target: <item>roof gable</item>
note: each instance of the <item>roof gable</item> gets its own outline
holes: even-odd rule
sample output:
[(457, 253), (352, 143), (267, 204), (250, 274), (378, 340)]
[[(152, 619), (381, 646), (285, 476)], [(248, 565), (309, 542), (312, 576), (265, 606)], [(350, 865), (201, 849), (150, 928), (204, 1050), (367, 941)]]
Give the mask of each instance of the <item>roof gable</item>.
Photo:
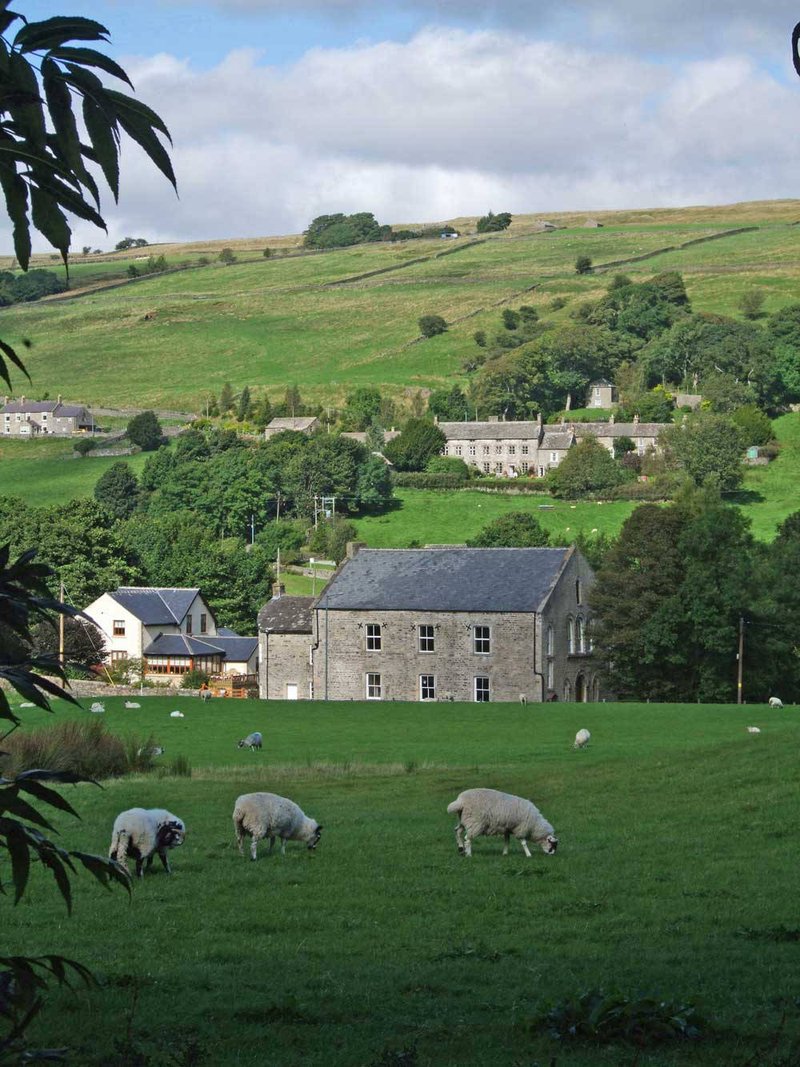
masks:
[(409, 550), (387, 549), (362, 549), (342, 566), (319, 598), (318, 607), (333, 610), (410, 610), (436, 612), (531, 612), (539, 610), (557, 580), (571, 548), (456, 548)]
[(199, 589), (136, 587), (121, 587), (108, 595), (138, 619), (142, 624), (150, 626), (168, 624), (180, 625), (194, 601), (200, 593)]

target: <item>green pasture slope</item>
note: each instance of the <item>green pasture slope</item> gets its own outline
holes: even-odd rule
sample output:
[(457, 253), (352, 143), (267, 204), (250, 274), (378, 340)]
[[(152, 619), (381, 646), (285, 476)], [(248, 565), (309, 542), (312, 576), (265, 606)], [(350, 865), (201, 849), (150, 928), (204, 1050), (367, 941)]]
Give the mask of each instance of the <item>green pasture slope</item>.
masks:
[(32, 506), (61, 504), (73, 499), (92, 496), (95, 484), (104, 472), (113, 464), (122, 461), (128, 463), (135, 473), (139, 473), (147, 458), (145, 452), (129, 456), (80, 458), (74, 452), (71, 440), (53, 439), (54, 440), (22, 441), (0, 440), (0, 495), (20, 497)]
[[(132, 900), (78, 877), (74, 915), (68, 918), (46, 873), (34, 869), (30, 894), (18, 908), (2, 901), (5, 953), (62, 953), (87, 963), (100, 977), (99, 989), (52, 994), (29, 1036), (39, 1046), (71, 1045), (82, 1067), (164, 1062), (213, 1064), (217, 1067), (490, 1064), (500, 1067), (556, 1063), (561, 1067), (774, 1064), (799, 1032), (796, 853), (798, 711), (736, 706), (332, 704), (200, 701), (179, 695), (141, 698), (141, 710), (124, 710), (121, 699), (106, 700), (106, 724), (119, 733), (151, 734), (166, 747), (165, 759), (182, 754), (193, 763), (192, 778), (144, 776), (67, 790), (83, 821), (57, 816), (58, 828), (70, 846), (104, 853), (115, 814), (130, 806), (168, 806), (188, 823), (187, 843), (173, 854), (173, 877), (155, 869), (133, 888)], [(527, 1025), (538, 1007), (594, 987), (696, 1003), (714, 1024), (708, 1038), (690, 1047), (662, 1047), (638, 1055), (634, 1048), (560, 1045)], [(447, 805), (461, 790), (479, 784), (531, 796), (558, 830), (559, 852), (526, 859), (517, 846), (504, 859), (500, 838), (478, 839), (471, 861), (457, 855)], [(321, 843), (313, 855), (298, 843), (253, 864), (235, 850), (230, 819), (236, 795), (257, 789), (290, 795), (325, 826)], [(255, 728), (266, 736), (263, 752), (239, 751), (235, 741)], [(593, 735), (587, 751), (572, 751), (574, 733), (585, 726)], [(36, 710), (25, 713), (33, 726), (52, 719)], [(59, 706), (56, 717), (88, 713)], [(193, 1040), (203, 1057), (187, 1058)]]
[[(435, 387), (462, 375), (461, 362), (474, 350), (473, 331), (497, 329), (498, 307), (528, 303), (556, 321), (567, 316), (574, 301), (596, 297), (607, 287), (609, 271), (623, 270), (638, 280), (666, 268), (683, 270), (689, 293), (697, 309), (737, 314), (736, 302), (744, 289), (755, 284), (767, 292), (766, 313), (797, 299), (798, 262), (792, 205), (784, 205), (782, 220), (766, 206), (741, 205), (741, 211), (691, 209), (660, 218), (615, 223), (609, 215), (603, 229), (568, 228), (549, 233), (531, 233), (523, 226), (498, 236), (444, 244), (436, 240), (362, 246), (315, 255), (249, 259), (227, 267), (217, 264), (142, 279), (105, 291), (5, 309), (0, 316), (0, 333), (10, 344), (30, 336), (35, 343), (27, 358), (35, 388), (86, 402), (199, 410), (206, 390), (219, 390), (223, 383), (268, 387), (276, 397), (295, 382), (311, 400), (337, 402), (354, 386), (371, 383), (396, 396), (408, 388)], [(428, 312), (443, 315), (451, 325), (447, 334), (420, 341), (417, 319)], [(574, 260), (585, 253), (594, 261), (596, 274), (576, 276)], [(569, 305), (554, 313), (549, 306), (555, 296), (566, 297)], [(719, 235), (720, 239), (684, 247), (686, 242)], [(758, 225), (756, 232), (733, 233), (741, 225)]]

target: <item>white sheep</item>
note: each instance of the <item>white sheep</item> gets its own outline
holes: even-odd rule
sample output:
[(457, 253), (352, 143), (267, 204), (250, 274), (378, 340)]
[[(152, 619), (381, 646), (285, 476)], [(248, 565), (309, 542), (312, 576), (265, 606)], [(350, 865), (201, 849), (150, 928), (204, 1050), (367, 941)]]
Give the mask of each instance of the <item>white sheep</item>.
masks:
[(137, 756), (141, 757), (142, 756), (157, 757), (163, 755), (165, 751), (164, 747), (160, 745), (153, 745), (151, 746), (142, 746), (137, 751)]
[(576, 734), (574, 744), (574, 749), (583, 749), (587, 747), (591, 737), (590, 731), (586, 729), (580, 729)]
[(239, 796), (236, 801), (233, 814), (234, 829), (239, 850), (243, 856), (243, 836), (251, 836), (251, 858), (255, 861), (257, 857), (257, 844), (260, 839), (269, 838), (271, 853), (276, 837), (281, 840), (281, 853), (285, 856), (285, 841), (290, 840), (305, 841), (309, 850), (314, 850), (319, 842), (323, 827), (313, 819), (306, 817), (300, 807), (291, 800), (271, 793), (259, 792)]
[(746, 728), (748, 733), (753, 734), (760, 734), (761, 731), (759, 727), (755, 726), (749, 726)]
[(472, 837), (504, 835), (503, 855), (508, 855), (509, 843), (511, 835), (520, 840), (525, 856), (532, 857), (527, 842), (529, 838), (540, 846), (545, 853), (553, 854), (559, 845), (553, 828), (531, 801), (508, 793), (486, 788), (464, 790), (447, 808), (447, 812), (460, 816), (455, 831), (459, 852), (467, 856), (472, 856)]
[(768, 702), (770, 707), (779, 709), (783, 708), (783, 704), (780, 698), (773, 696), (770, 697)]
[(170, 713), (170, 717), (175, 718), (181, 718), (185, 717), (183, 712), (179, 710), (175, 710)]
[(114, 822), (109, 857), (123, 867), (127, 865), (128, 856), (136, 860), (136, 877), (143, 877), (145, 866), (149, 869), (154, 855), (158, 854), (167, 873), (171, 872), (166, 850), (183, 845), (186, 830), (182, 820), (165, 809), (132, 808), (119, 814)]
[(104, 713), (105, 711), (105, 707), (103, 703), (99, 702), (93, 702), (89, 708), (90, 712), (97, 714)]
[(140, 703), (136, 702), (129, 701), (125, 701), (124, 706), (127, 709), (138, 709), (141, 707)]
[(262, 749), (263, 740), (261, 732), (256, 731), (251, 733), (246, 737), (238, 741), (238, 749), (247, 748), (253, 751)]

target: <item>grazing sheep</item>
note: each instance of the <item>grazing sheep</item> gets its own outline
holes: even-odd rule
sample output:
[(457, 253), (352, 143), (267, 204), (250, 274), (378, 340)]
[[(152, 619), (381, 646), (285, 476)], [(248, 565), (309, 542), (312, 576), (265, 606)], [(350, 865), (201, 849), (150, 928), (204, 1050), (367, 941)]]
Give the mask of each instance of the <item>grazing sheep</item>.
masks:
[(181, 718), (185, 717), (183, 712), (179, 710), (175, 710), (170, 713), (170, 717), (177, 718)]
[(313, 819), (307, 817), (296, 803), (286, 798), (271, 793), (259, 792), (243, 795), (237, 798), (233, 814), (234, 829), (239, 850), (243, 856), (243, 839), (246, 835), (251, 837), (251, 857), (254, 862), (257, 857), (257, 844), (260, 839), (269, 838), (271, 853), (276, 837), (281, 840), (281, 853), (285, 856), (285, 841), (290, 840), (305, 841), (309, 850), (314, 850), (319, 842), (323, 827)]
[(141, 707), (140, 703), (136, 702), (129, 701), (125, 701), (124, 706), (127, 709), (138, 709)]
[(141, 757), (142, 756), (157, 757), (163, 755), (165, 751), (165, 747), (158, 745), (153, 745), (151, 746), (142, 746), (137, 751), (137, 756)]
[(97, 714), (104, 713), (105, 709), (104, 705), (100, 702), (93, 702), (89, 708), (90, 712)]
[(503, 855), (508, 855), (509, 841), (512, 835), (520, 840), (525, 856), (531, 857), (527, 842), (529, 838), (540, 846), (545, 853), (553, 854), (559, 845), (553, 828), (531, 801), (514, 795), (486, 788), (464, 790), (447, 808), (448, 813), (459, 815), (459, 820), (455, 829), (458, 851), (467, 856), (472, 856), (472, 837), (504, 835)]
[(185, 837), (185, 826), (182, 820), (165, 809), (154, 809), (132, 808), (119, 814), (114, 822), (109, 857), (125, 868), (129, 856), (136, 860), (136, 876), (142, 879), (145, 867), (150, 868), (154, 855), (158, 854), (167, 873), (171, 872), (166, 850), (182, 845)]
[(246, 737), (238, 741), (238, 749), (247, 748), (251, 750), (261, 750), (263, 741), (262, 734), (257, 731), (251, 733)]
[(587, 747), (591, 737), (590, 731), (586, 729), (581, 729), (576, 734), (574, 745), (574, 749), (582, 749)]
[(783, 708), (783, 704), (780, 698), (774, 696), (769, 698), (769, 706), (773, 708)]
[(211, 699), (212, 693), (210, 689), (208, 687), (204, 688), (201, 688), (199, 694), (202, 701), (205, 702)]
[(760, 734), (761, 729), (755, 726), (749, 726), (746, 728), (748, 733), (755, 734)]

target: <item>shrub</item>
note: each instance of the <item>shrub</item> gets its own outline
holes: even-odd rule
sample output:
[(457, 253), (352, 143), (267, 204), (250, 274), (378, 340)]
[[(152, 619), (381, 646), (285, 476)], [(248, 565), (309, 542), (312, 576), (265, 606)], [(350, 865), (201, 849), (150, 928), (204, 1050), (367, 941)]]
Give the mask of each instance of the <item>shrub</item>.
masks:
[(424, 315), (419, 318), (418, 324), (421, 335), (428, 338), (447, 332), (447, 322), (442, 316), (436, 315)]
[(152, 737), (143, 739), (132, 736), (124, 740), (108, 731), (102, 719), (93, 719), (60, 723), (27, 732), (21, 731), (6, 737), (2, 743), (6, 754), (0, 758), (4, 775), (15, 774), (28, 767), (40, 767), (56, 771), (64, 771), (95, 779), (109, 778), (152, 769), (153, 761), (149, 751), (156, 742)]
[(464, 460), (458, 457), (438, 456), (439, 455), (430, 457), (426, 465), (425, 472), (427, 473), (452, 475), (462, 482), (467, 482), (469, 475), (469, 469)]
[(162, 442), (163, 438), (161, 425), (153, 410), (147, 410), (133, 417), (127, 425), (126, 433), (129, 440), (144, 451), (151, 451), (157, 449)]
[(77, 454), (83, 457), (85, 456), (96, 447), (96, 441), (90, 437), (84, 437), (74, 442), (73, 449)]
[(591, 258), (585, 255), (577, 257), (575, 264), (575, 270), (580, 276), (591, 272), (592, 264)]
[(774, 438), (772, 424), (768, 416), (754, 405), (746, 405), (735, 410), (730, 417), (732, 422), (741, 430), (743, 439), (747, 445), (765, 445)]
[(577, 997), (569, 997), (558, 1004), (539, 1013), (533, 1021), (532, 1028), (537, 1031), (544, 1031), (557, 1040), (576, 1039), (601, 1044), (616, 1042), (627, 1042), (643, 1048), (675, 1040), (698, 1040), (708, 1024), (693, 1005), (661, 1000), (654, 997), (629, 998), (619, 994), (606, 994), (601, 990), (592, 990)]
[(186, 689), (199, 689), (202, 685), (207, 685), (210, 679), (210, 674), (204, 671), (197, 669), (193, 669), (184, 674), (181, 681), (181, 688)]
[(600, 490), (607, 490), (623, 481), (626, 475), (604, 447), (592, 436), (585, 438), (569, 451), (558, 467), (550, 473), (549, 482), (555, 495), (569, 499), (573, 499)]
[(558, 296), (553, 298), (550, 302), (550, 309), (554, 311), (560, 310), (564, 308), (568, 303), (567, 299), (562, 296)]
[(156, 776), (160, 778), (169, 777), (180, 777), (191, 778), (192, 774), (192, 770), (190, 762), (186, 756), (182, 755), (178, 755), (167, 763), (162, 763), (157, 766), (156, 771)]
[(115, 685), (124, 685), (141, 684), (144, 670), (144, 661), (140, 658), (130, 658), (117, 660), (103, 668), (103, 676)]
[(663, 474), (643, 482), (638, 481), (629, 481), (611, 488), (602, 494), (603, 498), (609, 500), (626, 500), (656, 502), (667, 500), (672, 498), (683, 483), (683, 479), (675, 474)]

